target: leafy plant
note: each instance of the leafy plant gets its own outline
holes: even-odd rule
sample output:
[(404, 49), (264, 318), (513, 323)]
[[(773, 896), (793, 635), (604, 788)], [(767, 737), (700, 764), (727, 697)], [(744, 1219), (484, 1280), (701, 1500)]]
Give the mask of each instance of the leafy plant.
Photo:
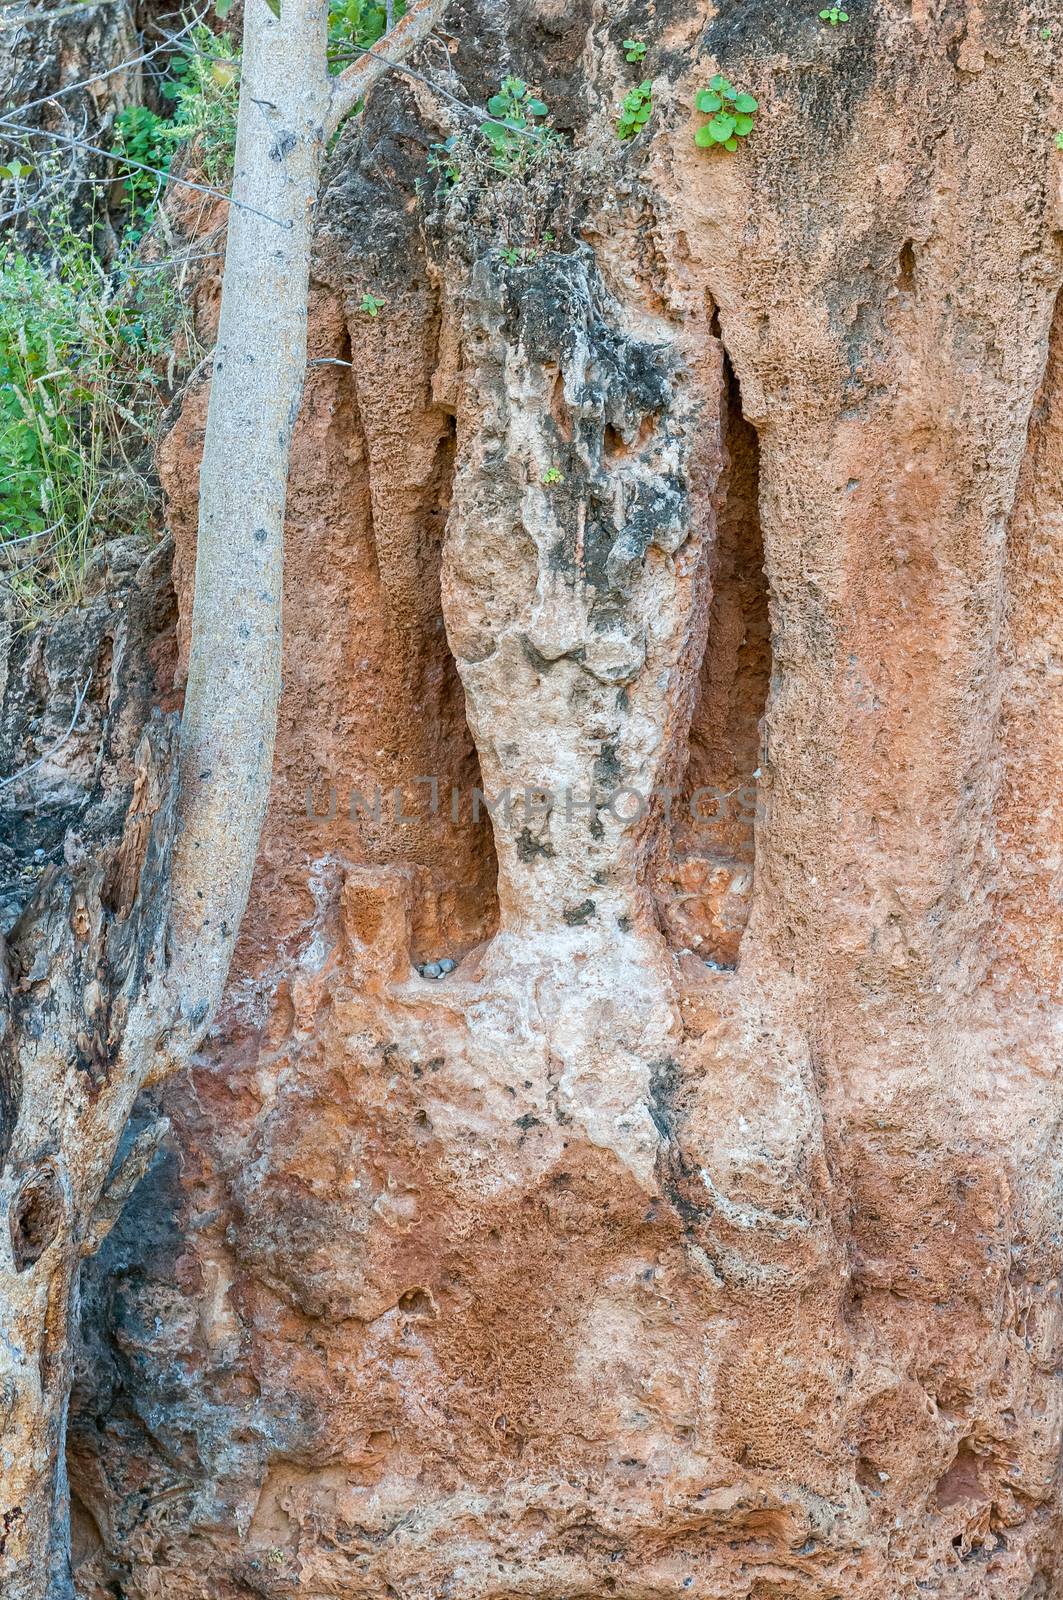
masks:
[(32, 175), (34, 170), (32, 166), (17, 159), (15, 159), (0, 166), (0, 180), (6, 181), (11, 180), (18, 180)]
[[(330, 63), (336, 71), (352, 56), (351, 46), (356, 47), (354, 53), (370, 48), (382, 38), (387, 30), (387, 6), (375, 0), (329, 0), (328, 40)], [(407, 8), (406, 0), (395, 0), (393, 17), (396, 22), (404, 16)]]
[(850, 19), (848, 13), (836, 6), (821, 10), (819, 14), (820, 19), (829, 22), (831, 26), (836, 26), (840, 23), (847, 23)]
[(626, 55), (626, 59), (629, 63), (640, 64), (646, 56), (648, 47), (645, 42), (631, 38), (623, 40), (623, 47)]
[(1063, 129), (1062, 131), (1057, 132), (1054, 138), (1054, 144), (1056, 149), (1063, 150)]
[(541, 119), (548, 116), (548, 104), (535, 96), (524, 80), (508, 75), (502, 82), (499, 91), (488, 100), (487, 107), (492, 119), (480, 123), (479, 131), (492, 147), (492, 167), (508, 175), (518, 175), (546, 149), (558, 143), (560, 137), (551, 129), (541, 125)]
[[(138, 218), (149, 219), (154, 210), (164, 184), (172, 152), (171, 146), (162, 134), (163, 118), (146, 106), (135, 105), (125, 108), (115, 119), (114, 151), (119, 158), (118, 171), (123, 180), (123, 188), (128, 201), (130, 222), (135, 223)], [(130, 166), (129, 161), (140, 164)]]
[(533, 264), (540, 257), (537, 249), (531, 246), (508, 245), (499, 248), (500, 255), (505, 264), (512, 267)]
[(433, 143), (430, 147), (427, 163), (428, 170), (436, 174), (440, 186), (444, 191), (451, 188), (459, 181), (461, 174), (460, 163), (456, 154), (457, 136), (453, 134), (445, 140)]
[(710, 115), (711, 120), (695, 132), (695, 143), (701, 148), (721, 147), (731, 152), (737, 150), (741, 141), (747, 138), (754, 131), (758, 102), (751, 94), (738, 91), (724, 75), (717, 74), (711, 79), (709, 88), (699, 91), (696, 102), (698, 111)]
[(639, 134), (652, 115), (652, 80), (645, 80), (628, 92), (623, 101), (620, 115), (617, 124), (617, 137), (622, 140), (628, 140)]
[(542, 480), (543, 485), (548, 487), (560, 484), (564, 482), (564, 477), (560, 470), (555, 466), (551, 466), (544, 472)]
[(96, 529), (143, 534), (148, 531), (153, 494), (150, 461), (155, 429), (169, 394), (165, 375), (176, 344), (189, 347), (167, 279), (142, 270), (128, 246), (106, 270), (83, 239), (57, 222), (47, 265), (9, 250), (0, 256), (0, 565), (6, 588), (28, 620), (50, 605), (75, 598)]
[(172, 121), (159, 120), (158, 138), (171, 147), (187, 143), (193, 146), (193, 156), (208, 183), (220, 187), (230, 176), (235, 148), (239, 84), (240, 54), (228, 34), (216, 35), (201, 24), (190, 34), (189, 47), (173, 60), (170, 77), (160, 86), (163, 97), (175, 103)]
[(367, 291), (362, 295), (358, 310), (374, 318), (378, 317), (380, 311), (386, 303), (385, 299), (375, 296), (371, 291)]

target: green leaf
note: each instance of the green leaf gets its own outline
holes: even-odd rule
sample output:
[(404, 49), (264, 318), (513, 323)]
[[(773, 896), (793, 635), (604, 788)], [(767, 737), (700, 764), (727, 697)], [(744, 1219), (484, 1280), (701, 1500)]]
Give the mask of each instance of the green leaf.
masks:
[(232, 8), (233, 0), (216, 0), (215, 7), (215, 12), (219, 20), (225, 20)]
[(718, 115), (712, 119), (708, 125), (710, 133), (714, 141), (721, 143), (731, 137), (735, 131), (736, 119), (728, 115)]
[(280, 0), (265, 0), (265, 3), (276, 18), (280, 19)]
[(724, 90), (724, 98), (729, 101), (733, 101), (737, 99), (737, 92), (733, 87), (729, 87)]
[(710, 81), (710, 87), (715, 90), (721, 90), (730, 86), (727, 79), (721, 74), (716, 74)]
[(738, 115), (735, 120), (735, 131), (738, 136), (743, 137), (747, 137), (753, 129), (754, 125), (754, 121), (753, 117), (746, 115)]
[(738, 149), (738, 141), (734, 138), (730, 138), (724, 142), (724, 148), (732, 153)]
[(738, 95), (734, 103), (734, 107), (737, 112), (748, 115), (754, 113), (758, 108), (758, 101), (751, 95), (747, 93), (743, 93)]
[(708, 148), (714, 145), (715, 142), (710, 131), (710, 125), (706, 124), (701, 127), (695, 132), (694, 139), (695, 144), (700, 148)]
[(699, 111), (705, 113), (712, 113), (721, 109), (722, 103), (721, 97), (710, 90), (701, 90), (698, 95), (696, 101), (696, 106)]
[(527, 102), (526, 109), (529, 114), (536, 116), (547, 116), (549, 108), (544, 102), (538, 99), (531, 99)]
[(504, 116), (509, 108), (509, 102), (507, 98), (497, 94), (491, 97), (487, 103), (487, 109), (496, 116)]
[(485, 122), (480, 125), (479, 131), (493, 143), (497, 146), (505, 146), (510, 136), (510, 130), (498, 122)]
[(634, 114), (634, 120), (637, 124), (642, 125), (649, 119), (652, 109), (650, 106), (644, 106)]

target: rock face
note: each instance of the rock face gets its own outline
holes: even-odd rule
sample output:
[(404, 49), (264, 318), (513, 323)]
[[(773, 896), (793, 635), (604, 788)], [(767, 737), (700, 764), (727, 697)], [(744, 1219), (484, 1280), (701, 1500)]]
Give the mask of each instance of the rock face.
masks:
[[(307, 386), (290, 501), (286, 685), (272, 810), (227, 1011), (194, 1071), (164, 1097), (177, 1137), (91, 1269), (70, 1465), (85, 1597), (458, 1600), (791, 1600), (928, 1595), (1044, 1600), (1061, 1592), (1060, 1089), (1063, 446), (1058, 27), (1034, 5), (877, 1), (836, 27), (777, 3), (483, 4), (454, 9), (454, 50), (428, 53), (442, 87), (480, 101), (510, 68), (539, 87), (573, 143), (528, 205), (488, 172), (480, 196), (415, 194), (450, 104), (424, 86), (380, 95), (340, 143), (323, 209)], [(191, 390), (162, 459), (186, 601), (204, 393)], [(756, 136), (735, 155), (695, 148), (694, 96), (719, 69), (761, 101)], [(652, 74), (655, 115), (630, 146), (612, 132), (618, 98)], [(624, 62), (630, 35), (650, 46), (644, 67)], [(356, 309), (368, 289), (386, 301), (377, 319)]]
[[(116, 114), (140, 98), (142, 63), (159, 52), (159, 30), (154, 25), (152, 0), (142, 6), (140, 23), (150, 37), (138, 32), (133, 7), (122, 0), (112, 3), (67, 5), (61, 0), (15, 0), (5, 9), (0, 39), (0, 104), (5, 120), (0, 136), (4, 162), (14, 158), (32, 170), (22, 182), (5, 190), (3, 210), (5, 239), (16, 238), (20, 246), (49, 254), (61, 250), (64, 232), (90, 230), (99, 209), (91, 203), (92, 188), (113, 178), (112, 164), (106, 157)], [(112, 240), (97, 239), (104, 251)]]

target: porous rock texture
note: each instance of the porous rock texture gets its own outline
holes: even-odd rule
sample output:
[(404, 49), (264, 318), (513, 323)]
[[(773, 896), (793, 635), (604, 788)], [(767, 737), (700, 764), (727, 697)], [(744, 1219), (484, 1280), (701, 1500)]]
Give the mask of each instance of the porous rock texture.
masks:
[[(90, 1270), (70, 1449), (81, 1593), (92, 1600), (381, 1600), (825, 1600), (916, 1595), (1038, 1600), (1063, 1593), (1060, 1055), (1063, 468), (1060, 38), (1046, 7), (1014, 0), (875, 0), (830, 28), (810, 4), (486, 0), (455, 6), (425, 70), (474, 101), (513, 69), (538, 87), (573, 144), (523, 202), (511, 178), (417, 193), (429, 143), (453, 131), (451, 103), (424, 84), (382, 91), (335, 151), (321, 216), (309, 374), (290, 495), (285, 687), (272, 808), (227, 1007), (193, 1071), (164, 1094), (176, 1138)], [(191, 390), (162, 454), (186, 616), (207, 372)], [(760, 99), (757, 134), (735, 155), (696, 149), (694, 96), (719, 69)], [(618, 98), (651, 74), (656, 108), (646, 134), (625, 146), (612, 133)], [(622, 40), (647, 40), (646, 65), (627, 65)], [(458, 966), (437, 981), (417, 969), (446, 955)], [(357, 310), (367, 289), (386, 302), (375, 319)]]

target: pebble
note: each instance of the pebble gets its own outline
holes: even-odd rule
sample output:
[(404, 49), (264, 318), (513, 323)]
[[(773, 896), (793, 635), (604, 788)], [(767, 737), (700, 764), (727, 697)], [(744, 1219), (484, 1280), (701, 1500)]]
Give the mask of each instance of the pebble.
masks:
[(423, 978), (430, 980), (437, 980), (448, 975), (455, 970), (457, 964), (452, 958), (445, 958), (440, 960), (430, 962), (420, 965), (417, 969)]

